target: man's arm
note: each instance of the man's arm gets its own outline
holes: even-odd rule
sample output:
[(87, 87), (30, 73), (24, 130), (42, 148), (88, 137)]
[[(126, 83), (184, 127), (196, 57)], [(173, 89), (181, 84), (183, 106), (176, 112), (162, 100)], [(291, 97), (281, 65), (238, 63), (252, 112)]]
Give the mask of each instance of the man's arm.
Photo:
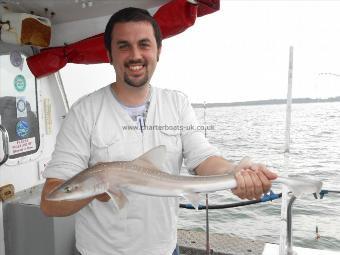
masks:
[(269, 170), (262, 164), (254, 164), (249, 166), (235, 165), (221, 157), (216, 156), (212, 156), (203, 161), (199, 166), (195, 168), (195, 172), (199, 175), (217, 175), (229, 173), (235, 174), (235, 176), (237, 183), (237, 187), (231, 190), (234, 194), (242, 199), (246, 198), (249, 199), (259, 199), (261, 195), (268, 192), (271, 187), (271, 180), (277, 179), (277, 175)]
[[(50, 193), (54, 188), (64, 182), (64, 179), (70, 178), (84, 169), (88, 167), (90, 155), (90, 142), (91, 132), (90, 128), (93, 122), (92, 115), (87, 114), (90, 110), (91, 105), (78, 101), (79, 102), (74, 104), (68, 113), (58, 134), (55, 149), (53, 153), (52, 158), (44, 172), (44, 177), (46, 177), (46, 181), (42, 192), (40, 205), (42, 212), (48, 216), (68, 216), (77, 212), (93, 200), (94, 197), (76, 201), (49, 201), (45, 199), (46, 195)], [(108, 200), (108, 194), (95, 196), (98, 200), (103, 201)], [(73, 131), (77, 129), (77, 133)]]
[(89, 203), (95, 198), (103, 202), (109, 201), (110, 197), (106, 193), (92, 197), (81, 200), (73, 201), (50, 201), (45, 199), (46, 195), (50, 193), (54, 188), (64, 182), (64, 180), (51, 178), (48, 178), (46, 181), (42, 191), (40, 208), (46, 216), (53, 217), (63, 217), (71, 215), (77, 212)]
[(237, 166), (232, 163), (219, 156), (212, 156), (203, 161), (196, 169), (195, 167), (195, 172), (199, 175), (220, 175), (228, 173), (232, 173), (235, 169), (236, 167)]
[[(258, 198), (269, 190), (271, 186), (271, 180), (277, 178), (277, 175), (268, 170), (263, 164), (249, 164), (245, 165), (241, 164), (235, 166), (230, 162), (217, 155), (217, 149), (210, 145), (202, 133), (197, 130), (187, 129), (189, 130), (184, 129), (181, 133), (185, 163), (189, 170), (195, 167), (194, 171), (199, 175), (217, 175), (232, 172), (235, 176), (237, 183), (237, 188), (233, 189), (232, 192), (239, 197), (249, 199)], [(197, 127), (197, 122), (194, 110), (186, 97), (182, 97), (181, 99), (182, 105), (178, 108), (182, 110), (180, 114), (181, 124), (185, 127), (192, 126)], [(208, 156), (206, 160), (202, 161), (202, 160)]]

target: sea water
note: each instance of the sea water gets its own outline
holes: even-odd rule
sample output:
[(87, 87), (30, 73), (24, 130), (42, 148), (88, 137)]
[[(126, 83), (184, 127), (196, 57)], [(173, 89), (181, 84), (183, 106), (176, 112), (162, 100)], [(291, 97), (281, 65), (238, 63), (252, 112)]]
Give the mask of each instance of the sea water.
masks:
[[(245, 156), (251, 157), (253, 161), (265, 163), (269, 168), (284, 176), (291, 175), (324, 181), (323, 189), (340, 190), (340, 102), (325, 103), (294, 104), (292, 108), (291, 143), (289, 153), (284, 153), (285, 137), (285, 105), (262, 105), (206, 108), (207, 139), (219, 149), (224, 157), (233, 161), (237, 162)], [(294, 245), (311, 248), (336, 250), (340, 252), (340, 194), (330, 194), (321, 199), (316, 200), (311, 194), (296, 200), (293, 207), (293, 238)], [(272, 202), (263, 203), (235, 208), (219, 210), (210, 210), (210, 232), (228, 234), (275, 243), (279, 243), (281, 198)], [(205, 231), (205, 211), (200, 211), (181, 209), (178, 228)], [(223, 204), (241, 201), (228, 191), (214, 193), (209, 195), (209, 204)], [(200, 123), (204, 125), (204, 109), (196, 108), (195, 110)], [(276, 185), (272, 188), (276, 193), (280, 193), (281, 186)], [(316, 239), (316, 228), (318, 228), (320, 238)], [(204, 195), (201, 201), (204, 205)]]

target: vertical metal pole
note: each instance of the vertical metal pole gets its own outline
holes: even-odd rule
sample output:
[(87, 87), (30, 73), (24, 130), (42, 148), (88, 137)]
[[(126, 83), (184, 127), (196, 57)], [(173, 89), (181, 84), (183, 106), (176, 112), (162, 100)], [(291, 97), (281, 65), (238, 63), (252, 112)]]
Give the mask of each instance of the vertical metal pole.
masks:
[(209, 214), (208, 205), (209, 207), (208, 198), (208, 194), (206, 194), (206, 254), (209, 255), (210, 255), (210, 248), (209, 227)]
[(289, 63), (288, 82), (287, 98), (286, 117), (286, 123), (285, 142), (285, 147), (284, 152), (289, 152), (290, 150), (290, 135), (291, 119), (291, 115), (292, 95), (292, 89), (293, 69), (293, 48), (294, 47), (290, 46), (289, 55)]
[(288, 193), (289, 192), (287, 187), (283, 186), (282, 194), (282, 198), (286, 197), (285, 198), (282, 202), (281, 213), (281, 231), (280, 238), (279, 255), (296, 255), (296, 252), (293, 251), (293, 244), (292, 223), (292, 208), (293, 204), (296, 199), (297, 198), (293, 195)]
[(290, 196), (292, 197), (290, 197), (287, 209), (287, 250), (287, 255), (292, 255), (296, 254), (293, 250), (292, 239), (293, 241), (292, 228), (292, 208), (293, 204), (296, 199), (297, 198), (293, 195)]
[(280, 234), (279, 253), (279, 255), (286, 255), (287, 239), (287, 209), (289, 201), (288, 194), (289, 191), (287, 187), (285, 186), (282, 187), (281, 215)]
[[(286, 185), (282, 185), (282, 189), (281, 208), (280, 231), (280, 232), (279, 255), (286, 255), (287, 239), (287, 209), (289, 201), (289, 190)], [(283, 173), (288, 173), (290, 168), (289, 159), (289, 153), (284, 153), (283, 156), (284, 156), (283, 169)]]
[[(287, 96), (286, 117), (286, 128), (285, 133), (284, 164), (285, 172), (290, 168), (288, 167), (289, 161), (289, 156), (288, 152), (290, 151), (290, 138), (291, 116), (292, 94), (292, 89), (293, 67), (293, 48), (294, 47), (290, 46), (289, 51), (289, 59), (288, 82)], [(279, 251), (279, 255), (287, 255), (288, 231), (289, 233), (288, 226), (288, 217), (291, 221), (291, 214), (289, 217), (288, 215), (290, 199), (288, 194), (289, 190), (286, 186), (282, 186), (282, 194), (281, 217), (281, 227), (280, 238)], [(290, 227), (291, 229), (291, 224)], [(291, 243), (291, 238), (290, 242)]]
[[(209, 205), (208, 194), (206, 194), (206, 255), (210, 255), (210, 246), (209, 229)], [(204, 100), (204, 130), (205, 138), (207, 137), (206, 122), (206, 103)]]
[(206, 103), (204, 100), (204, 133), (206, 139), (207, 137), (207, 133), (206, 118)]
[[(292, 97), (293, 75), (293, 46), (289, 46), (289, 56), (288, 79), (287, 99), (286, 118), (286, 130), (285, 134), (284, 163), (284, 167), (286, 173), (289, 168), (289, 162), (290, 140), (290, 128), (291, 124), (292, 102)], [(291, 222), (289, 227), (288, 225), (289, 219), (287, 219), (292, 217), (288, 215), (289, 209), (290, 198), (288, 192), (289, 192), (288, 187), (284, 186), (282, 187), (281, 221), (280, 243), (279, 250), (279, 255), (287, 255), (288, 232), (291, 230)], [(290, 231), (290, 246), (292, 242), (292, 236)]]

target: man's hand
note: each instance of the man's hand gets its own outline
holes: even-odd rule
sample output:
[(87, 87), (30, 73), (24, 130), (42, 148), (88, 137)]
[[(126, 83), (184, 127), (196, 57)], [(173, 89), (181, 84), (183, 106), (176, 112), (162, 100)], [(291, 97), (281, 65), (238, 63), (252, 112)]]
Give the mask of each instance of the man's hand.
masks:
[(277, 175), (266, 168), (266, 166), (262, 164), (256, 164), (252, 163), (249, 157), (243, 158), (239, 164), (235, 166), (234, 164), (228, 161), (221, 157), (216, 156), (212, 156), (207, 159), (200, 164), (195, 170), (197, 174), (202, 176), (213, 175), (218, 175), (222, 174), (231, 173), (235, 174), (236, 179), (238, 187), (231, 191), (237, 196), (243, 199), (247, 198), (248, 199), (260, 198), (262, 194), (267, 193), (271, 187), (271, 180), (277, 179)]
[(262, 195), (262, 194), (266, 193), (270, 190), (271, 186), (271, 180), (277, 179), (277, 175), (266, 168), (266, 166), (262, 164), (251, 164), (247, 166), (242, 166), (242, 169), (237, 169), (235, 176), (237, 183), (237, 188), (231, 190), (234, 194), (242, 199), (259, 199)]

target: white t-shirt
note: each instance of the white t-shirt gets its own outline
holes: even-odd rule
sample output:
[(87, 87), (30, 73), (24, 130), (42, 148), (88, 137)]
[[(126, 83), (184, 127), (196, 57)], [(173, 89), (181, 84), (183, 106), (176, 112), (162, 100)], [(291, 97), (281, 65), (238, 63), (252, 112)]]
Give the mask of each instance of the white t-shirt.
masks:
[[(160, 145), (166, 145), (167, 151), (167, 158), (162, 166), (162, 170), (171, 174), (179, 174), (182, 165), (183, 159), (188, 169), (193, 169), (208, 157), (220, 154), (217, 150), (206, 141), (202, 132), (195, 130), (197, 124), (195, 114), (186, 96), (180, 92), (162, 89), (153, 87), (147, 117), (145, 121), (145, 130), (141, 131), (127, 113), (112, 95), (110, 91), (110, 85), (78, 100), (72, 107), (64, 121), (58, 136), (52, 158), (43, 175), (48, 178), (68, 179), (83, 170), (99, 162), (132, 160), (154, 147)], [(84, 255), (171, 255), (176, 245), (177, 232), (178, 198), (169, 197), (154, 197), (131, 193), (125, 193), (129, 202), (123, 209), (118, 210), (111, 201), (105, 203), (95, 199), (76, 214), (76, 247)]]

